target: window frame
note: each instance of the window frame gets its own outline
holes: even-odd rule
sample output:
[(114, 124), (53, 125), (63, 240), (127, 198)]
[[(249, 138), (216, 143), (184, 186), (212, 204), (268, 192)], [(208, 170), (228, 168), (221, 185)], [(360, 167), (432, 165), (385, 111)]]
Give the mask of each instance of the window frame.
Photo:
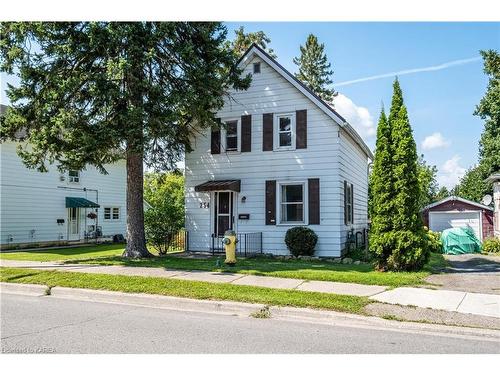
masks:
[(344, 194), (347, 195), (347, 196), (344, 201), (345, 202), (344, 207), (345, 225), (353, 225), (354, 223), (354, 201), (353, 188), (353, 184), (348, 181), (345, 181), (345, 185), (344, 183), (345, 189)]
[[(229, 119), (220, 120), (223, 125), (221, 128), (221, 144), (223, 148), (223, 152), (228, 153), (240, 153), (241, 151), (241, 119), (239, 118), (227, 118)], [(237, 145), (236, 149), (229, 149), (228, 151), (227, 144), (227, 123), (231, 123), (229, 122), (236, 122), (236, 131)]]
[[(80, 172), (79, 170), (68, 170), (68, 183), (73, 184), (80, 184), (81, 177)], [(71, 176), (72, 171), (73, 172), (76, 172), (77, 176)]]
[[(120, 221), (121, 219), (121, 207), (119, 206), (107, 206), (103, 207), (103, 220), (106, 221)], [(106, 210), (109, 210), (109, 218), (106, 218)], [(115, 210), (118, 210), (118, 216), (116, 219), (115, 216)]]
[[(261, 63), (259, 62), (254, 62), (252, 66), (253, 68), (253, 74), (261, 74)], [(258, 71), (256, 71), (256, 67), (258, 67)]]
[[(294, 112), (284, 112), (282, 113), (278, 113), (274, 115), (274, 127), (273, 131), (274, 137), (273, 143), (274, 145), (274, 151), (281, 151), (296, 150), (296, 117)], [(284, 117), (289, 117), (291, 121), (291, 127), (290, 131), (291, 135), (291, 146), (280, 146), (280, 133), (286, 133), (284, 132), (280, 132), (280, 127), (279, 120)]]
[[(276, 184), (277, 193), (276, 198), (277, 196), (276, 202), (277, 206), (276, 211), (276, 225), (287, 226), (304, 225), (308, 225), (308, 186), (306, 180), (295, 180), (293, 181), (277, 181)], [(303, 221), (283, 221), (282, 214), (282, 204), (301, 204), (297, 202), (282, 202), (282, 186), (288, 186), (291, 185), (302, 185), (302, 201), (301, 203), (303, 207), (302, 213), (303, 215)]]

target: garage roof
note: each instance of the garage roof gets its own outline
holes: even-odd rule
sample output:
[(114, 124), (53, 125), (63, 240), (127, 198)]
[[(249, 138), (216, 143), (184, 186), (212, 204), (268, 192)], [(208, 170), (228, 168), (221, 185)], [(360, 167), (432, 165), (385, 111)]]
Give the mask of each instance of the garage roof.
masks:
[(494, 211), (492, 207), (488, 206), (469, 200), (456, 196), (450, 196), (437, 202), (428, 205), (423, 208), (422, 211), (428, 210), (432, 208), (440, 205), (449, 201), (453, 201), (454, 200), (479, 207), (487, 210)]

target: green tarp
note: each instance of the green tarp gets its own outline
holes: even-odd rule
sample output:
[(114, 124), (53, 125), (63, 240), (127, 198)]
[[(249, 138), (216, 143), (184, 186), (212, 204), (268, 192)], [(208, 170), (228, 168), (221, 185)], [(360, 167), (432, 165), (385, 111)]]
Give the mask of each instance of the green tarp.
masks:
[(76, 197), (66, 197), (66, 208), (100, 208), (99, 204), (93, 202), (84, 198)]
[(481, 253), (481, 243), (476, 237), (473, 230), (469, 227), (462, 227), (460, 228), (452, 228), (444, 230), (441, 235), (441, 239), (443, 246), (443, 254), (455, 254)]

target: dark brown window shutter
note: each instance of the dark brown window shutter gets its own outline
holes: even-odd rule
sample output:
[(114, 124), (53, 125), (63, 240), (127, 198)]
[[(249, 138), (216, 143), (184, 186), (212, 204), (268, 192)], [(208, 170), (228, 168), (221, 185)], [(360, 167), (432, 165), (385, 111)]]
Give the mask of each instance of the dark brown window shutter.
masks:
[(276, 180), (268, 180), (266, 182), (265, 195), (266, 193), (265, 202), (265, 211), (266, 209), (265, 221), (266, 225), (276, 225)]
[(350, 206), (351, 210), (351, 217), (350, 215), (351, 221), (350, 221), (353, 225), (354, 223), (354, 197), (353, 184), (351, 184), (350, 194), (351, 204)]
[(308, 212), (309, 220), (309, 224), (320, 224), (320, 183), (319, 178), (312, 178), (308, 180), (308, 198), (309, 208), (308, 206), (309, 214)]
[(272, 151), (273, 149), (273, 114), (271, 113), (265, 113), (267, 114), (263, 114), (263, 151)]
[(221, 131), (220, 122), (221, 122), (220, 118), (215, 119), (217, 120), (218, 125), (212, 127), (211, 132), (211, 154), (220, 154), (221, 144)]
[(251, 152), (251, 134), (252, 116), (250, 115), (243, 115), (245, 116), (241, 116), (241, 152)]
[(348, 199), (347, 194), (347, 181), (344, 180), (344, 224), (347, 225), (348, 223), (348, 208), (347, 203)]
[(302, 149), (307, 148), (307, 110), (297, 110), (296, 113), (296, 149)]

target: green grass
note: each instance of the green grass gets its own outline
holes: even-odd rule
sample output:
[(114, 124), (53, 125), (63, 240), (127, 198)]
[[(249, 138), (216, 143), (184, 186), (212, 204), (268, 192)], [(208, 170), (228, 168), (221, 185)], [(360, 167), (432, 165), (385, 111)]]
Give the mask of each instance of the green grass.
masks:
[(29, 251), (25, 251), (4, 253), (0, 253), (0, 259), (26, 261), (59, 261), (74, 260), (89, 259), (101, 257), (105, 257), (120, 256), (124, 250), (124, 244), (111, 244), (109, 245), (86, 246), (78, 247), (53, 249)]
[(306, 307), (362, 314), (364, 307), (371, 302), (365, 297), (348, 296), (313, 292), (305, 292), (293, 290), (284, 290), (256, 287), (170, 279), (163, 278), (79, 273), (54, 271), (43, 271), (27, 269), (8, 268), (2, 267), (0, 271), (0, 282), (39, 284), (46, 285), (50, 288), (56, 286), (116, 291), (131, 293), (146, 293), (207, 300), (227, 300), (278, 306)]
[[(107, 265), (117, 265), (151, 267), (160, 267), (168, 269), (187, 270), (200, 270), (216, 272), (231, 272), (245, 274), (326, 281), (347, 282), (371, 285), (382, 285), (394, 287), (425, 284), (425, 278), (432, 272), (445, 266), (446, 262), (441, 254), (432, 254), (430, 262), (422, 272), (376, 272), (371, 264), (350, 265), (336, 264), (320, 260), (279, 260), (263, 257), (240, 259), (234, 268), (223, 265), (223, 256), (198, 259), (167, 256), (136, 260), (125, 259), (120, 256), (123, 250), (123, 245), (102, 245), (97, 247), (63, 249), (0, 254), (1, 259), (52, 261), (58, 260), (73, 263), (81, 263)], [(222, 266), (215, 265), (218, 258)]]

